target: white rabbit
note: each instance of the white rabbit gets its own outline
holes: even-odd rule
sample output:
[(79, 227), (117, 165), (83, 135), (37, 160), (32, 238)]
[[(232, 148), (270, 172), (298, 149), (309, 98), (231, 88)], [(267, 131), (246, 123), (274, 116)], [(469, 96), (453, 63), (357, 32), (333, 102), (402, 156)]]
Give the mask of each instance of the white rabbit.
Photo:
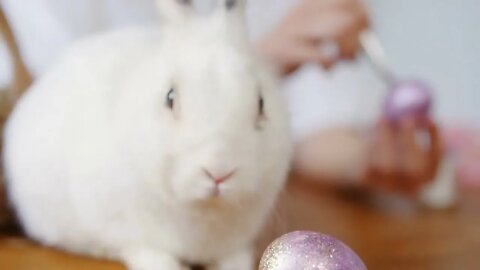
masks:
[(19, 102), (7, 124), (4, 157), (11, 200), (28, 235), (44, 244), (83, 254), (122, 261), (130, 270), (178, 270), (194, 264), (206, 265), (207, 269), (234, 270), (253, 269), (252, 245), (285, 181), (291, 153), (288, 119), (281, 95), (271, 74), (258, 59), (249, 44), (244, 19), (244, 1), (224, 0), (207, 16), (199, 16), (191, 6), (191, 1), (157, 0), (164, 19), (161, 30), (134, 29), (98, 36), (81, 42), (69, 51), (54, 68), (32, 86)]

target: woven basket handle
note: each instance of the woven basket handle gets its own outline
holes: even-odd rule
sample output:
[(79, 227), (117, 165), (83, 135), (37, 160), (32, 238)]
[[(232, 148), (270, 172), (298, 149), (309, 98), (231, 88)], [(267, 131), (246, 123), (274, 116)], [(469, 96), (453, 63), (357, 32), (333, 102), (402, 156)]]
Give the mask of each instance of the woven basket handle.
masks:
[(31, 84), (32, 80), (30, 73), (29, 73), (21, 56), (15, 37), (3, 10), (0, 5), (0, 32), (4, 39), (6, 43), (7, 48), (11, 56), (13, 68), (13, 77), (11, 82), (7, 90), (8, 100), (11, 104), (10, 103), (11, 108), (18, 98), (22, 95), (26, 88)]
[[(3, 131), (4, 125), (8, 116), (16, 102), (31, 83), (32, 79), (23, 61), (12, 30), (0, 4), (0, 35), (2, 36), (12, 60), (13, 76), (11, 83), (4, 91), (0, 91), (0, 153), (3, 149)], [(4, 183), (4, 173), (3, 166), (0, 166), (0, 229), (10, 228), (15, 221), (11, 210), (8, 205), (7, 195)]]

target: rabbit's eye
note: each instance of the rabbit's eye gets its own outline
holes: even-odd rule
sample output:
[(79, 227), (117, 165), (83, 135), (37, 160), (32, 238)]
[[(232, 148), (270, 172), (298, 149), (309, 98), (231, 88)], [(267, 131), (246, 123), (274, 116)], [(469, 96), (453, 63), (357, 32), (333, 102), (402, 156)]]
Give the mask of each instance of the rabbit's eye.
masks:
[(266, 117), (265, 116), (264, 105), (265, 107), (265, 102), (263, 97), (262, 94), (259, 94), (258, 99), (258, 114), (255, 126), (256, 130), (262, 130)]
[(260, 116), (263, 116), (264, 114), (264, 99), (262, 95), (260, 93), (258, 101), (258, 112)]
[(166, 99), (166, 106), (171, 109), (175, 108), (174, 107), (175, 102), (175, 98), (176, 94), (174, 88), (171, 88), (167, 94)]

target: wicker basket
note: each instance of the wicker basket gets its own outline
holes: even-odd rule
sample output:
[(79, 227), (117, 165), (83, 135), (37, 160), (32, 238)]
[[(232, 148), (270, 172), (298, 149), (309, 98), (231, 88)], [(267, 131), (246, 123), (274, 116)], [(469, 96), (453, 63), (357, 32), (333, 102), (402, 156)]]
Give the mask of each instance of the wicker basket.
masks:
[[(8, 116), (15, 104), (15, 103), (31, 82), (31, 77), (23, 62), (11, 28), (1, 6), (0, 7), (0, 32), (5, 42), (10, 53), (14, 70), (14, 75), (10, 85), (7, 89), (1, 89), (0, 94), (0, 151), (2, 151), (3, 133), (3, 128)], [(14, 220), (8, 205), (7, 195), (4, 183), (3, 163), (0, 167), (0, 228), (3, 228), (11, 226)]]

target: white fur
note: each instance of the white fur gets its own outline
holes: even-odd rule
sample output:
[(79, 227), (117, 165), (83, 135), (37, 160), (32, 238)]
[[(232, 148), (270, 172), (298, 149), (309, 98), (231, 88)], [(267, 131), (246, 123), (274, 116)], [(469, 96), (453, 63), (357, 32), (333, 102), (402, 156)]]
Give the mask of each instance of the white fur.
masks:
[[(132, 270), (182, 270), (184, 262), (210, 265), (210, 269), (253, 270), (252, 244), (285, 181), (291, 150), (287, 119), (279, 92), (273, 79), (248, 46), (241, 12), (221, 10), (206, 18), (190, 16), (172, 18), (163, 31), (134, 29), (94, 37), (75, 45), (49, 73), (34, 84), (19, 102), (7, 124), (4, 157), (11, 199), (28, 234), (33, 238), (45, 244), (84, 254), (121, 260)], [(220, 186), (220, 197), (212, 197), (213, 182), (207, 177), (202, 168), (222, 173), (237, 167), (236, 175)], [(178, 92), (174, 112), (165, 105), (165, 97), (172, 84)], [(259, 91), (265, 98), (265, 118), (257, 116)], [(235, 9), (244, 9), (242, 4)]]

